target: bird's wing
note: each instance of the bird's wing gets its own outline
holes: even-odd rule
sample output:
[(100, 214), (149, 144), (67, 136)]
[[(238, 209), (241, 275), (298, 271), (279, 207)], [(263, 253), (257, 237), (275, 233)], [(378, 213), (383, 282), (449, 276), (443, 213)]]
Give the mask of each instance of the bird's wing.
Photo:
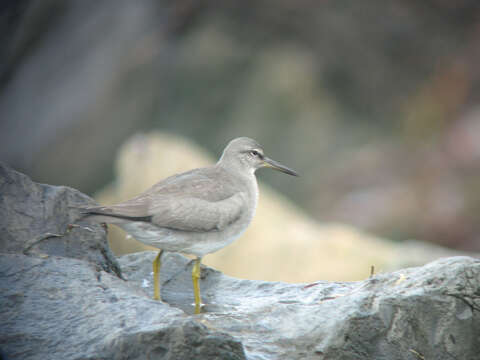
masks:
[(90, 215), (94, 215), (106, 216), (112, 219), (112, 223), (116, 223), (118, 220), (145, 221), (161, 227), (184, 231), (201, 232), (222, 230), (228, 225), (234, 222), (241, 216), (243, 199), (241, 194), (237, 193), (229, 198), (212, 202), (202, 199), (190, 197), (180, 198), (173, 198), (169, 196), (158, 196), (153, 199), (145, 197), (139, 197), (117, 205), (100, 207), (88, 208), (85, 212)]
[(132, 199), (115, 205), (89, 208), (84, 211), (91, 215), (102, 215), (114, 218), (136, 221), (146, 221), (162, 227), (185, 231), (194, 231), (199, 232), (221, 230), (238, 219), (242, 213), (243, 195), (237, 192), (233, 182), (223, 181), (221, 185), (212, 177), (210, 168), (204, 168), (173, 176), (155, 185), (145, 192)]
[(220, 231), (230, 224), (234, 222), (241, 216), (242, 212), (243, 196), (239, 193), (228, 198), (218, 201), (211, 202), (203, 199), (194, 198), (172, 199), (156, 199), (152, 206), (150, 212), (152, 216), (151, 222), (158, 226), (177, 230), (201, 232), (212, 231)]

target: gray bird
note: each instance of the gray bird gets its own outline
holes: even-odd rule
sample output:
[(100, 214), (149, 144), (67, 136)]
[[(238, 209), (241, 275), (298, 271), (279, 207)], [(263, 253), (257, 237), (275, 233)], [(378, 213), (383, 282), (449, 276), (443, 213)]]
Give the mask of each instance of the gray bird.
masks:
[(245, 136), (233, 140), (226, 146), (219, 161), (213, 166), (195, 169), (169, 177), (159, 182), (143, 193), (127, 201), (111, 206), (90, 207), (82, 210), (89, 220), (99, 223), (110, 223), (118, 226), (141, 242), (160, 249), (153, 263), (154, 283), (154, 299), (160, 300), (159, 277), (162, 251), (180, 252), (196, 256), (192, 272), (195, 303), (195, 314), (200, 313), (201, 304), (199, 284), (201, 259), (204, 255), (217, 251), (236, 240), (247, 228), (254, 215), (258, 199), (258, 188), (255, 171), (263, 167), (269, 167), (290, 175), (299, 176), (295, 171), (265, 156), (262, 147), (255, 141)]

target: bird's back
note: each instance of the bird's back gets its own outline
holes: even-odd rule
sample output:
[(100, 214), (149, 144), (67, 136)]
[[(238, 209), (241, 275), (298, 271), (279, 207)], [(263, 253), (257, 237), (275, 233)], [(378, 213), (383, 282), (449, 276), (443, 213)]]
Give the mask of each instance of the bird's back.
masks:
[(234, 176), (224, 169), (215, 165), (210, 167), (200, 168), (188, 171), (184, 173), (173, 175), (154, 185), (148, 190), (140, 196), (146, 193), (155, 196), (178, 198), (185, 198), (189, 197), (201, 199), (211, 202), (220, 201), (230, 197), (235, 193), (241, 191), (246, 191), (246, 187), (239, 178)]

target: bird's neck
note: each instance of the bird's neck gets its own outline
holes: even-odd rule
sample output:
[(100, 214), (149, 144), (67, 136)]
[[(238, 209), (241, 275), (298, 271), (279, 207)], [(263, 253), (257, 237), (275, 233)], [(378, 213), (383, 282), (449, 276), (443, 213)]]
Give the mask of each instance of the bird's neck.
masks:
[(220, 160), (215, 166), (220, 169), (226, 173), (231, 177), (233, 181), (247, 189), (248, 193), (257, 193), (258, 191), (257, 179), (256, 178), (254, 169), (246, 169), (242, 167), (242, 164), (239, 164), (223, 162)]
[(235, 175), (233, 176), (238, 176), (248, 178), (255, 177), (255, 171), (253, 168), (249, 168), (245, 166), (245, 165), (238, 161), (229, 161), (229, 160), (222, 157), (217, 163), (215, 166), (221, 168), (229, 173)]

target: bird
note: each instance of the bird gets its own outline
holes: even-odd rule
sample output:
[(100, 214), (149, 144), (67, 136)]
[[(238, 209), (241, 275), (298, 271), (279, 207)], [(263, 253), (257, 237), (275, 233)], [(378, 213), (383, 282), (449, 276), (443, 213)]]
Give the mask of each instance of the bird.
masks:
[(132, 199), (110, 206), (95, 206), (82, 209), (83, 216), (96, 223), (108, 223), (118, 226), (139, 241), (160, 249), (153, 262), (154, 300), (160, 300), (159, 276), (161, 265), (161, 256), (164, 251), (185, 253), (195, 257), (192, 272), (192, 279), (195, 305), (194, 314), (200, 314), (202, 305), (199, 285), (201, 260), (207, 254), (215, 252), (228, 245), (241, 236), (251, 222), (257, 206), (259, 194), (258, 185), (255, 173), (258, 169), (266, 167), (294, 176), (298, 176), (297, 172), (266, 156), (262, 146), (253, 139), (246, 137), (232, 139), (225, 148), (218, 162), (211, 166), (195, 169), (168, 177)]

